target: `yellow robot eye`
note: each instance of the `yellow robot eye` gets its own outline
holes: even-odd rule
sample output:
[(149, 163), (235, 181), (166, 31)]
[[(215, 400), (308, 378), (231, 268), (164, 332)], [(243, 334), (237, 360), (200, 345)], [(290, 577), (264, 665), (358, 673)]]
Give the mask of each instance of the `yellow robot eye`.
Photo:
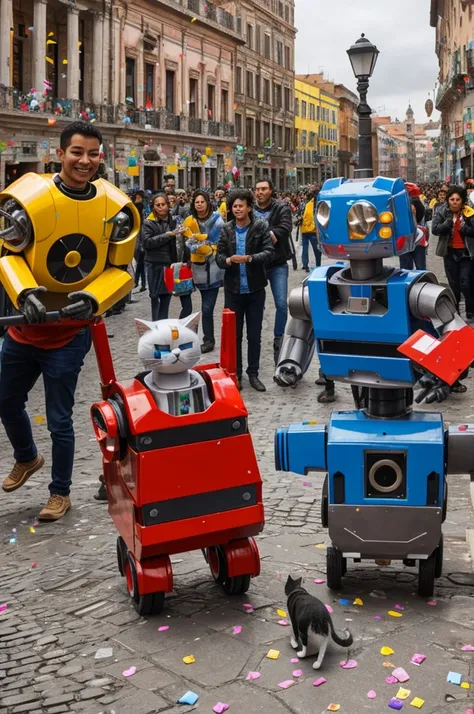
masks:
[(112, 242), (118, 242), (127, 238), (130, 233), (133, 222), (129, 213), (126, 208), (121, 211), (109, 221), (113, 226), (109, 240)]

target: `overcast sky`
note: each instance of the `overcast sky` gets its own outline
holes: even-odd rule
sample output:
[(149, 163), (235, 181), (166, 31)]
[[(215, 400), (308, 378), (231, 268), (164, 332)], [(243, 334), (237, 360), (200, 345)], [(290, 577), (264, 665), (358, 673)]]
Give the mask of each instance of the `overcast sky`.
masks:
[[(370, 106), (380, 115), (389, 115), (403, 119), (410, 100), (415, 113), (416, 122), (427, 121), (424, 105), (430, 91), (432, 100), (434, 87), (438, 74), (438, 63), (434, 48), (435, 44), (435, 31), (429, 24), (430, 0), (295, 0), (295, 23), (298, 30), (296, 37), (296, 73), (323, 72), (327, 77), (356, 91), (356, 83), (346, 51), (364, 32), (368, 39), (379, 48), (380, 54), (370, 85), (368, 98)], [(432, 118), (436, 120), (439, 114), (434, 110)]]

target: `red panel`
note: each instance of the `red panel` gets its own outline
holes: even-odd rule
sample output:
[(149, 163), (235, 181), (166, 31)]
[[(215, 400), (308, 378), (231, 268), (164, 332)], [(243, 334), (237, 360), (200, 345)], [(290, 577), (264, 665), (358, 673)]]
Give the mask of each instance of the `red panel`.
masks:
[(124, 540), (129, 550), (133, 553), (135, 544), (134, 519), (134, 503), (122, 479), (119, 474), (119, 464), (115, 462), (111, 464), (104, 463), (104, 476), (107, 488), (108, 506), (109, 513), (113, 520), (117, 530)]
[(107, 335), (107, 331), (104, 319), (101, 317), (92, 323), (91, 328), (92, 337), (97, 360), (103, 397), (107, 398), (111, 386), (115, 383), (116, 379), (109, 342)]
[(225, 307), (222, 316), (221, 347), (220, 356), (220, 364), (222, 369), (236, 382), (236, 362), (237, 358), (236, 335), (236, 314)]
[(260, 559), (258, 550), (254, 538), (245, 538), (247, 539), (236, 540), (224, 546), (224, 550), (226, 557), (228, 575), (231, 577), (249, 574), (256, 578), (260, 573)]
[(421, 330), (416, 332), (397, 349), (406, 356), (429, 372), (442, 379), (451, 386), (474, 360), (474, 330), (467, 325), (461, 329), (448, 332), (441, 337), (436, 339)]
[(135, 559), (139, 593), (143, 595), (158, 592), (172, 592), (173, 588), (173, 578), (172, 569), (169, 557), (164, 555), (159, 557), (142, 561)]

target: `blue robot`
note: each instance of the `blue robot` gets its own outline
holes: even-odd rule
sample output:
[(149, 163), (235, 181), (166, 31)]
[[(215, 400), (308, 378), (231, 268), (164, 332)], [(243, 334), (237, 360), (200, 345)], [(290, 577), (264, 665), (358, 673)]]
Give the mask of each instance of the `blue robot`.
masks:
[(442, 524), (447, 514), (447, 473), (467, 473), (474, 470), (474, 429), (463, 425), (445, 430), (442, 414), (412, 410), (415, 383), (424, 375), (424, 389), (416, 400), (443, 394), (474, 359), (474, 331), (459, 317), (451, 290), (440, 285), (435, 275), (426, 271), (407, 271), (384, 265), (384, 260), (414, 250), (416, 231), (409, 196), (401, 179), (378, 178), (366, 179), (332, 179), (325, 182), (317, 206), (320, 250), (329, 258), (349, 260), (317, 268), (290, 296), (288, 320), (274, 379), (280, 386), (295, 386), (308, 368), (316, 348), (323, 374), (329, 379), (351, 384), (356, 410), (333, 412), (328, 426), (307, 420), (276, 431), (276, 469), (304, 474), (314, 471), (327, 472), (322, 495), (322, 521), (333, 543), (327, 550), (327, 582), (330, 589), (340, 590), (348, 559), (370, 559), (382, 564), (398, 559), (413, 567), (419, 561), (418, 594), (432, 596), (435, 578), (441, 576), (443, 556)]

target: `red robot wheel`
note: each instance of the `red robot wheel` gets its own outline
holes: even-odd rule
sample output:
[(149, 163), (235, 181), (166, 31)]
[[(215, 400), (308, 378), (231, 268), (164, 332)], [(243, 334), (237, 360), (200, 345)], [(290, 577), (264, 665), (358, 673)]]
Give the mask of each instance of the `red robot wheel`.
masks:
[(139, 578), (135, 561), (130, 552), (128, 552), (125, 564), (125, 574), (128, 591), (134, 606), (139, 615), (143, 616), (156, 615), (161, 613), (164, 606), (165, 596), (165, 592), (162, 591), (142, 594), (139, 588)]
[(118, 536), (116, 545), (117, 555), (118, 568), (121, 576), (124, 577), (125, 575), (125, 566), (126, 560), (128, 556), (128, 550), (126, 545), (122, 537)]
[(260, 559), (254, 538), (235, 540), (223, 546), (217, 546), (206, 549), (205, 556), (210, 568), (211, 574), (215, 581), (221, 585), (226, 593), (230, 595), (245, 594), (249, 589), (251, 578), (260, 575)]

